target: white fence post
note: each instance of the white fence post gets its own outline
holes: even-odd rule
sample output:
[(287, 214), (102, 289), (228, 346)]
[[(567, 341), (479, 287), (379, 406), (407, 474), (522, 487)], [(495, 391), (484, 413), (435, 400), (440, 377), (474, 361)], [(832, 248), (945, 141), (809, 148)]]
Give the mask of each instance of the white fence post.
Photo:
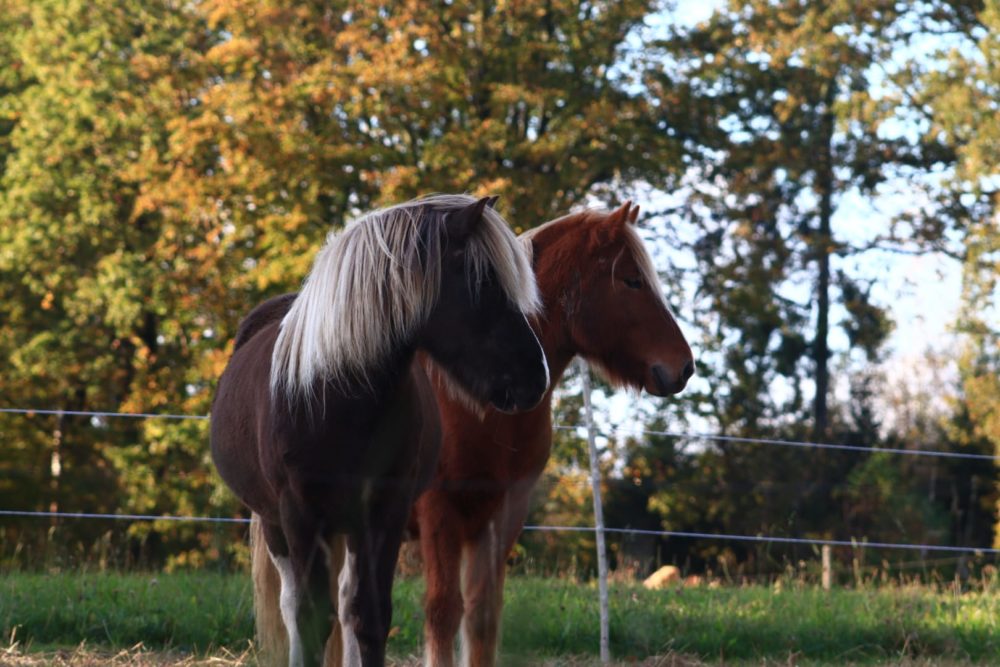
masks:
[(600, 483), (601, 479), (595, 438), (596, 434), (591, 401), (590, 367), (581, 359), (583, 382), (583, 393), (588, 444), (596, 533), (596, 542), (599, 584), (600, 610), (600, 657), (602, 664), (610, 663), (609, 634), (608, 580), (608, 570), (605, 541), (605, 529), (601, 497)]

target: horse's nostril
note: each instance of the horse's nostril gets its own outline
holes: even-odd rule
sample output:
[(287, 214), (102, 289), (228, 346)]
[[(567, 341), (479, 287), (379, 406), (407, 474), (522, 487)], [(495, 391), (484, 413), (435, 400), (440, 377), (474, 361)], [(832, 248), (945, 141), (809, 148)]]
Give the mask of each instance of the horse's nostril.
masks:
[(654, 386), (658, 395), (664, 396), (678, 393), (683, 390), (688, 380), (694, 373), (694, 365), (693, 361), (688, 361), (676, 374), (667, 369), (669, 368), (662, 364), (656, 364), (651, 367)]

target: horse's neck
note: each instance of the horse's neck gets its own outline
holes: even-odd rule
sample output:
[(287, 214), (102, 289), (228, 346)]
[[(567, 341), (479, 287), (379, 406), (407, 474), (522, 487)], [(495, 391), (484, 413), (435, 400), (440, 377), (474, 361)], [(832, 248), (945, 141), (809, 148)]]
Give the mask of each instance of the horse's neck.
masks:
[(577, 351), (568, 336), (559, 336), (555, 335), (545, 336), (545, 331), (541, 331), (539, 339), (546, 357), (550, 375), (550, 383), (553, 387), (558, 383), (577, 353)]
[(545, 354), (550, 374), (550, 385), (555, 386), (579, 350), (572, 339), (570, 328), (571, 319), (580, 299), (580, 275), (573, 256), (575, 248), (568, 248), (565, 243), (565, 237), (554, 230), (544, 230), (533, 238), (537, 282), (545, 311), (534, 320), (534, 329)]
[(402, 345), (377, 368), (369, 374), (370, 395), (378, 401), (385, 400), (395, 393), (401, 382), (405, 380), (417, 349), (412, 345)]
[(313, 411), (322, 415), (323, 429), (338, 431), (343, 428), (364, 431), (368, 428), (377, 428), (384, 411), (393, 403), (400, 389), (408, 384), (409, 369), (415, 354), (415, 349), (411, 346), (403, 346), (376, 369), (371, 370), (364, 381), (351, 388), (340, 388), (333, 384), (326, 385), (322, 396), (317, 396)]
[(566, 284), (547, 285), (543, 288), (542, 297), (545, 304), (545, 312), (537, 321), (537, 334), (545, 354), (550, 374), (550, 383), (553, 387), (558, 383), (567, 368), (579, 351), (571, 335), (570, 326), (573, 309), (579, 296), (579, 285), (574, 286), (570, 281), (562, 281)]

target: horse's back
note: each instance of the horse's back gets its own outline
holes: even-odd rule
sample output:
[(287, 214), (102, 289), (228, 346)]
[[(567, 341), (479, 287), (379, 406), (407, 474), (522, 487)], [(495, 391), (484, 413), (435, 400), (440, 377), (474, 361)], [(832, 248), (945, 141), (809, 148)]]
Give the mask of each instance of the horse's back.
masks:
[(287, 293), (267, 300), (256, 306), (239, 324), (235, 338), (234, 351), (239, 349), (263, 328), (269, 324), (281, 319), (286, 315), (298, 293)]

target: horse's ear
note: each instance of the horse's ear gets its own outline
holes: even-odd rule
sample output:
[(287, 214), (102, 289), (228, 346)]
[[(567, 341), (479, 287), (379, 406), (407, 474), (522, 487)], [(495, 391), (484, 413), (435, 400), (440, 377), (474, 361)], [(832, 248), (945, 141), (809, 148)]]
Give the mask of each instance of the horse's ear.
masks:
[(628, 215), (628, 220), (629, 224), (635, 225), (637, 221), (640, 210), (639, 205), (634, 205)]
[(449, 237), (464, 240), (470, 237), (482, 219), (484, 209), (489, 203), (490, 197), (482, 197), (475, 202), (448, 214), (446, 220)]
[(599, 229), (602, 239), (606, 242), (618, 237), (628, 223), (630, 215), (629, 211), (631, 206), (631, 201), (627, 201), (621, 206), (610, 213), (606, 217), (599, 226)]
[(487, 198), (486, 206), (491, 209), (495, 209), (495, 206), (500, 197), (499, 195), (494, 195)]

